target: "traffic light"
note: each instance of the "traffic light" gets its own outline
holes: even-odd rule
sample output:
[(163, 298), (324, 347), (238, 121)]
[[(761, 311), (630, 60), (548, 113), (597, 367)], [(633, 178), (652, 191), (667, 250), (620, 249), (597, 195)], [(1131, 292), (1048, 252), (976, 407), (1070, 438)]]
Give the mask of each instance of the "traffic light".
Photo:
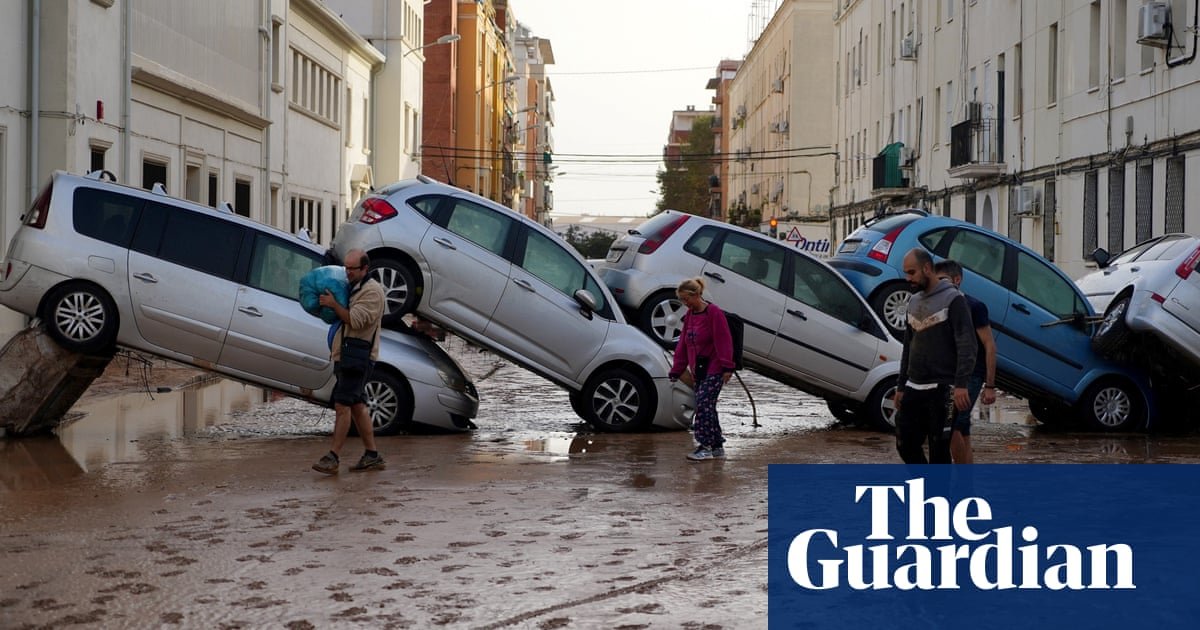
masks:
[(770, 232), (770, 236), (776, 239), (778, 232), (778, 219), (774, 217), (769, 219)]

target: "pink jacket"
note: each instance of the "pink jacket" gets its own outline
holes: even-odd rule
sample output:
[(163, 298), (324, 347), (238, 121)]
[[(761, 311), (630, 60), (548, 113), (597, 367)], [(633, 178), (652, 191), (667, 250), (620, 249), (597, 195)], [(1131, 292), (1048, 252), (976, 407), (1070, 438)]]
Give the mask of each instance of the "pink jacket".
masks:
[(724, 312), (714, 304), (709, 303), (705, 310), (699, 313), (689, 312), (684, 316), (684, 327), (675, 351), (673, 365), (669, 374), (670, 378), (676, 379), (688, 368), (695, 374), (696, 358), (701, 356), (710, 358), (708, 375), (734, 371), (732, 336)]

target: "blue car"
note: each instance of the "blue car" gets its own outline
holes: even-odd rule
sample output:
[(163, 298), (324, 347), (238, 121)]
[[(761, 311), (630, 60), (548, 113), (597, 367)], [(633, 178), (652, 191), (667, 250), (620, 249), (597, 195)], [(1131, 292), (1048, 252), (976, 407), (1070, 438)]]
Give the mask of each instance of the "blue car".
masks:
[(892, 334), (902, 337), (910, 288), (902, 269), (904, 255), (915, 246), (931, 251), (935, 261), (952, 257), (964, 267), (962, 290), (987, 304), (997, 347), (997, 383), (1002, 389), (1027, 399), (1033, 416), (1045, 424), (1059, 423), (1077, 413), (1088, 424), (1107, 431), (1144, 427), (1155, 414), (1155, 399), (1143, 374), (1102, 358), (1093, 351), (1091, 341), (1096, 318), (1090, 302), (1066, 274), (1031, 249), (977, 225), (948, 217), (930, 216), (921, 210), (884, 215), (861, 226), (844, 240), (829, 264), (845, 276), (881, 317)]

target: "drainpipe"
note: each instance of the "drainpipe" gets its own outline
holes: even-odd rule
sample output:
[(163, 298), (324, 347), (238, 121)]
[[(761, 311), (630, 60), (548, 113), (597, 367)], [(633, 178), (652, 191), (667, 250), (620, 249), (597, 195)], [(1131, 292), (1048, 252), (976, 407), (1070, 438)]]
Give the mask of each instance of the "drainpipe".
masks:
[(123, 61), (123, 75), (122, 96), (123, 104), (121, 130), (121, 150), (123, 164), (121, 178), (127, 184), (131, 182), (130, 128), (130, 118), (132, 102), (131, 88), (132, 62), (131, 42), (132, 32), (132, 11), (130, 2), (122, 3), (124, 20), (122, 49)]
[[(1187, 57), (1174, 60), (1167, 59), (1167, 66), (1171, 68), (1192, 62), (1195, 58), (1197, 53), (1197, 46), (1200, 24), (1200, 0), (1196, 0), (1193, 12), (1193, 21), (1192, 30), (1193, 38), (1192, 51)], [(1171, 29), (1171, 37), (1173, 40), (1175, 30), (1172, 24)]]
[(41, 4), (40, 0), (31, 0), (30, 5), (31, 12), (29, 25), (31, 45), (29, 67), (29, 87), (30, 119), (28, 153), (28, 194), (25, 206), (31, 206), (38, 193), (39, 178), (40, 112), (40, 26)]
[(268, 0), (260, 0), (260, 16), (264, 24), (258, 28), (263, 38), (265, 59), (265, 72), (260, 84), (261, 93), (260, 114), (268, 122), (264, 130), (263, 163), (262, 206), (261, 215), (265, 223), (276, 227), (274, 209), (271, 205), (271, 101), (273, 73), (273, 46), (272, 29), (273, 23), (271, 19), (270, 4)]

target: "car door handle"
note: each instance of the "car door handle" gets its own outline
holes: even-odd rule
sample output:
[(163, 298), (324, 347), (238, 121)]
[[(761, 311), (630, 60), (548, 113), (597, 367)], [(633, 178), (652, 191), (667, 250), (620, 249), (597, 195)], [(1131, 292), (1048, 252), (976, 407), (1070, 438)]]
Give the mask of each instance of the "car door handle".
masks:
[(132, 276), (139, 280), (149, 283), (157, 283), (158, 281), (156, 277), (149, 273), (136, 273)]
[(514, 278), (513, 282), (522, 288), (531, 291), (535, 290), (532, 284), (528, 281), (524, 279), (520, 278)]
[(797, 309), (787, 309), (787, 313), (794, 316), (799, 318), (802, 320), (807, 321), (806, 315), (801, 311)]
[(448, 249), (455, 250), (457, 249), (453, 242), (447, 239), (440, 237), (433, 238), (434, 242)]
[(262, 313), (256, 308), (252, 307), (240, 307), (237, 309), (241, 312), (254, 317), (262, 317)]
[(719, 273), (713, 272), (704, 272), (704, 275), (723, 283), (726, 281)]
[(1024, 314), (1029, 315), (1031, 312), (1027, 306), (1023, 304), (1019, 303), (1013, 306), (1014, 310), (1016, 310)]

